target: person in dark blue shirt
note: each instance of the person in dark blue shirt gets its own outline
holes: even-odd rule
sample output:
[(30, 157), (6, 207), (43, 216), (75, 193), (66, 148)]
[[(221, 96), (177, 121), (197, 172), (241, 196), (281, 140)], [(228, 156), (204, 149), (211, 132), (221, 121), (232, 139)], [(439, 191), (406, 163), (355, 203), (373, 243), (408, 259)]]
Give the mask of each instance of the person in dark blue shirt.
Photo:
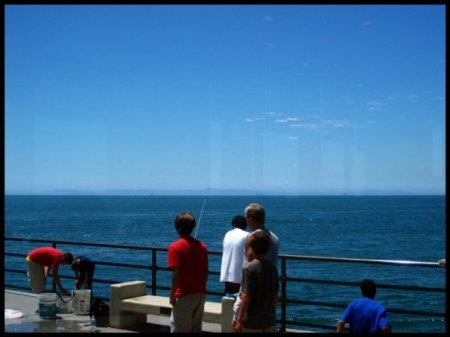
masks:
[(360, 286), (363, 297), (352, 301), (344, 312), (342, 317), (339, 321), (337, 327), (336, 332), (344, 332), (344, 327), (347, 322), (350, 326), (349, 329), (350, 333), (368, 333), (391, 332), (390, 325), (387, 318), (387, 310), (380, 304), (374, 300), (376, 293), (376, 286), (374, 281), (370, 279), (366, 279), (361, 282)]
[(95, 264), (89, 258), (82, 256), (77, 256), (73, 261), (71, 267), (74, 272), (76, 276), (76, 289), (82, 289), (80, 288), (89, 289), (92, 291), (92, 282), (94, 274), (95, 268)]

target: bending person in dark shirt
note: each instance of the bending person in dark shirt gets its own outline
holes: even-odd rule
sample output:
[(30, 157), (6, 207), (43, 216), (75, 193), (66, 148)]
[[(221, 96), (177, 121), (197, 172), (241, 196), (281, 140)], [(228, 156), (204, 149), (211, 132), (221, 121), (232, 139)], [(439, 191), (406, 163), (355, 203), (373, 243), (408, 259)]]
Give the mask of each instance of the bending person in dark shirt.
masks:
[(75, 272), (76, 278), (76, 289), (82, 289), (80, 288), (89, 289), (92, 291), (92, 282), (95, 269), (95, 264), (89, 258), (82, 256), (78, 256), (73, 260), (71, 268)]

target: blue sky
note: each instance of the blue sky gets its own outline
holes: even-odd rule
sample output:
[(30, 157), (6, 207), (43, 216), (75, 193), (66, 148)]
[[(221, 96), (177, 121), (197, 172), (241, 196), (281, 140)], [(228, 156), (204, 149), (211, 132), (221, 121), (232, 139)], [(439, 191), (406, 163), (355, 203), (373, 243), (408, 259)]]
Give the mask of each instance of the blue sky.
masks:
[(268, 191), (283, 194), (362, 194), (372, 192), (429, 194), (445, 194), (445, 7), (441, 5), (157, 5), (123, 6), (119, 5), (6, 5), (5, 10), (5, 193), (52, 193), (61, 189), (101, 193), (108, 190), (196, 190), (209, 189)]

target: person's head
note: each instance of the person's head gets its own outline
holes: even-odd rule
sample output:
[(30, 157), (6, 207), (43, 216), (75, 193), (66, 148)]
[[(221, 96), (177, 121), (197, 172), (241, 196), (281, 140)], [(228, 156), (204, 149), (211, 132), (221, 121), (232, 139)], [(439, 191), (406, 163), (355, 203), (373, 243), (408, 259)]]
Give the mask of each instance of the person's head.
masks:
[(361, 282), (360, 287), (361, 291), (363, 296), (372, 299), (374, 299), (376, 294), (376, 286), (374, 281), (370, 279), (365, 279)]
[(192, 213), (188, 212), (180, 212), (176, 217), (174, 222), (176, 231), (181, 235), (190, 235), (196, 225), (196, 221)]
[(61, 264), (71, 264), (73, 261), (73, 255), (69, 252), (63, 252), (61, 256)]
[(265, 212), (264, 208), (260, 205), (256, 203), (250, 203), (245, 209), (245, 213), (247, 221), (249, 228), (253, 231), (260, 228), (263, 228), (265, 223)]
[(260, 257), (264, 256), (268, 253), (271, 242), (271, 236), (266, 231), (262, 230), (256, 230), (248, 235), (246, 239), (246, 250), (247, 260), (250, 261), (254, 259), (255, 257), (260, 256)]
[(234, 228), (238, 228), (244, 230), (247, 228), (247, 222), (245, 217), (240, 215), (238, 215), (233, 218), (231, 223), (233, 227)]

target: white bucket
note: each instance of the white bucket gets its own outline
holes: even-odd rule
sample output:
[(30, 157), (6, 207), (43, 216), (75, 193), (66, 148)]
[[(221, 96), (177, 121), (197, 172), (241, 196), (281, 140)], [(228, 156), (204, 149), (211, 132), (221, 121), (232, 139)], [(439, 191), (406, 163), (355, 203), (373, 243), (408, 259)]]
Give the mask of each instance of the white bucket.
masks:
[(56, 293), (42, 293), (38, 295), (39, 301), (39, 315), (41, 318), (50, 319), (56, 318), (57, 308), (57, 297)]
[(58, 310), (59, 313), (72, 313), (73, 309), (72, 296), (68, 295), (59, 294), (57, 298), (57, 302)]
[(74, 290), (74, 295), (72, 300), (73, 304), (73, 310), (74, 314), (79, 315), (88, 315), (90, 311), (90, 304), (91, 290), (87, 289), (82, 289), (84, 290)]

